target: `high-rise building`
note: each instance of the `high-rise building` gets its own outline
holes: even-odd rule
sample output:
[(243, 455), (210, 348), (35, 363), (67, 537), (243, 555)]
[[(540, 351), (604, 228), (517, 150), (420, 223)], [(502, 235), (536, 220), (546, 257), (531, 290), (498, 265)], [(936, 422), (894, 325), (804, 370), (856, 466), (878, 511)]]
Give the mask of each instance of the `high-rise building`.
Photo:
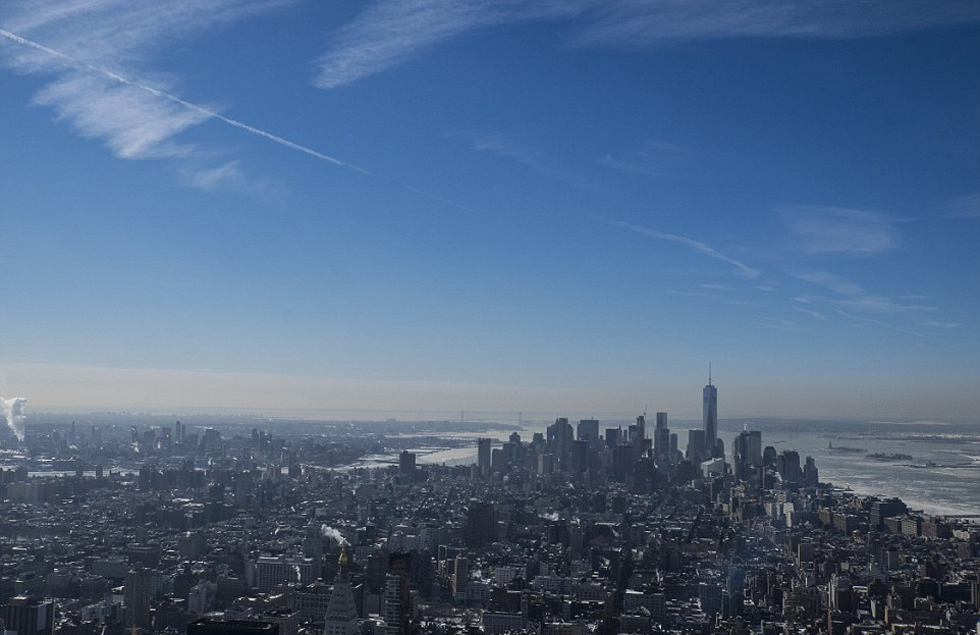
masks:
[(478, 460), (477, 464), (480, 475), (485, 478), (491, 474), (491, 456), (492, 440), (489, 438), (478, 438)]
[(401, 627), (401, 620), (403, 609), (401, 602), (401, 581), (400, 576), (392, 573), (385, 574), (385, 582), (383, 600), (383, 615), (385, 622), (385, 626), (383, 632), (384, 635), (405, 635)]
[(670, 438), (671, 434), (667, 424), (667, 413), (663, 412), (658, 412), (656, 416), (656, 427), (654, 433), (654, 454), (657, 460), (658, 464), (664, 463), (669, 465), (671, 456), (670, 449)]
[(596, 419), (581, 419), (578, 425), (577, 432), (577, 439), (587, 441), (594, 446), (599, 439), (599, 421)]
[(324, 635), (355, 635), (359, 630), (356, 603), (351, 587), (348, 572), (349, 557), (347, 544), (343, 543), (338, 561), (338, 574), (333, 586), (325, 616), (324, 625)]
[(453, 595), (458, 601), (465, 596), (465, 590), (469, 575), (469, 567), (468, 560), (463, 554), (458, 554), (453, 564), (453, 572), (451, 580)]
[(126, 607), (126, 625), (129, 627), (150, 628), (151, 573), (150, 569), (141, 568), (128, 571), (125, 576), (124, 602)]
[(471, 499), (468, 508), (466, 516), (465, 535), (467, 547), (471, 549), (480, 549), (489, 545), (494, 541), (496, 526), (495, 510), (492, 503)]
[(607, 428), (605, 432), (605, 439), (607, 447), (612, 448), (616, 447), (620, 441), (621, 432), (622, 432), (621, 428)]
[(409, 450), (403, 450), (399, 455), (399, 472), (404, 475), (411, 475), (414, 473), (416, 466), (416, 454), (408, 451)]
[(547, 439), (548, 447), (555, 456), (560, 470), (567, 470), (570, 459), (572, 443), (574, 439), (574, 431), (567, 418), (558, 418), (553, 425), (547, 427)]
[(807, 456), (805, 459), (804, 474), (804, 484), (809, 487), (814, 487), (819, 485), (819, 473), (814, 460), (812, 456)]
[(802, 481), (802, 476), (799, 453), (792, 450), (784, 450), (777, 456), (777, 470), (784, 480), (791, 483), (798, 484)]
[(711, 379), (710, 366), (709, 369), (709, 379), (708, 383), (703, 390), (703, 428), (705, 436), (705, 447), (712, 455), (717, 437), (717, 389), (712, 383)]
[(694, 465), (698, 465), (707, 458), (708, 453), (706, 452), (705, 431), (703, 430), (691, 429), (689, 432), (687, 451), (687, 457)]
[(733, 441), (732, 454), (732, 462), (734, 474), (737, 479), (748, 481), (755, 468), (756, 476), (760, 474), (763, 463), (762, 440), (761, 431), (756, 430), (752, 431), (743, 430)]
[(53, 628), (53, 604), (50, 600), (46, 601), (39, 598), (21, 595), (10, 598), (1, 615), (5, 625), (5, 632), (17, 635), (51, 635)]

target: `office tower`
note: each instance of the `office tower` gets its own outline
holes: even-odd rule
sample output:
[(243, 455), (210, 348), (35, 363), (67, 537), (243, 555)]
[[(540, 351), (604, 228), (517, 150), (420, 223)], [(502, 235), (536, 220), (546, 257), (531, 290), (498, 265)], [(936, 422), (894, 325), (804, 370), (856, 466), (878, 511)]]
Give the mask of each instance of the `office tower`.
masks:
[(802, 474), (799, 453), (791, 450), (784, 450), (777, 458), (777, 470), (785, 482), (797, 484), (802, 481)]
[(554, 458), (552, 454), (548, 453), (538, 455), (538, 474), (543, 475), (551, 474), (554, 470)]
[(478, 469), (481, 477), (486, 478), (491, 474), (491, 452), (492, 440), (489, 438), (478, 438)]
[(777, 458), (777, 452), (773, 446), (766, 446), (763, 451), (763, 456), (762, 463), (763, 467), (775, 467)]
[(411, 601), (409, 584), (412, 567), (412, 554), (407, 552), (389, 554), (389, 571), (385, 579), (384, 606), (384, 614), (386, 626), (386, 632), (390, 635), (404, 635), (410, 631), (410, 605)]
[(584, 440), (594, 445), (599, 440), (599, 421), (596, 419), (581, 419), (578, 425), (577, 432), (577, 440)]
[(710, 365), (709, 366), (709, 379), (708, 383), (703, 390), (703, 428), (705, 435), (705, 447), (711, 455), (714, 452), (715, 442), (717, 438), (717, 391), (711, 380)]
[(898, 516), (905, 514), (908, 510), (904, 502), (897, 498), (891, 498), (893, 499), (877, 500), (873, 502), (869, 518), (871, 528), (876, 529), (882, 527), (886, 518)]
[(23, 595), (10, 598), (2, 613), (6, 633), (11, 633), (15, 635), (50, 635), (53, 631), (53, 604), (50, 600), (46, 601), (36, 597)]
[(461, 600), (465, 594), (465, 590), (469, 575), (468, 559), (463, 555), (458, 555), (453, 563), (452, 588), (454, 599)]
[(275, 623), (252, 620), (224, 620), (202, 619), (191, 623), (187, 627), (187, 635), (279, 635), (279, 626)]
[(150, 628), (151, 573), (149, 569), (139, 568), (128, 571), (125, 576), (124, 603), (126, 607), (126, 627)]
[(401, 603), (401, 581), (400, 576), (390, 573), (385, 575), (385, 582), (383, 600), (383, 615), (385, 622), (383, 635), (405, 635), (401, 627), (403, 609)]
[(607, 447), (612, 448), (616, 447), (620, 443), (621, 428), (607, 428), (605, 432), (605, 438)]
[(809, 487), (816, 487), (819, 483), (819, 473), (814, 460), (812, 456), (807, 456), (805, 460), (804, 473), (804, 484)]
[(749, 460), (752, 465), (762, 466), (762, 433), (758, 430), (753, 430), (749, 432)]
[(495, 510), (492, 503), (471, 499), (467, 510), (465, 530), (466, 546), (471, 549), (480, 549), (486, 547), (494, 541), (496, 526)]
[(179, 420), (174, 423), (174, 438), (173, 440), (175, 444), (179, 444), (182, 440), (182, 425)]
[(566, 470), (570, 459), (571, 447), (574, 437), (574, 431), (567, 418), (558, 418), (553, 425), (547, 427), (547, 441), (549, 449), (555, 456), (560, 470)]
[(670, 433), (670, 460), (671, 464), (676, 462), (679, 450), (679, 446), (678, 437), (677, 433)]
[(509, 471), (509, 462), (505, 447), (503, 446), (500, 448), (493, 448), (491, 454), (491, 473), (505, 473)]
[(585, 472), (588, 468), (589, 446), (589, 439), (580, 439), (573, 442), (570, 466), (570, 471), (577, 473)]
[(668, 428), (655, 430), (654, 443), (654, 452), (658, 463), (670, 463), (670, 432)]
[(405, 450), (403, 450), (399, 455), (399, 472), (404, 475), (411, 475), (414, 473), (416, 466), (416, 454)]
[(698, 465), (706, 459), (705, 442), (705, 430), (693, 429), (689, 431), (689, 437), (687, 451), (687, 457), (694, 465)]
[(732, 465), (735, 477), (740, 480), (748, 480), (753, 467), (761, 468), (763, 460), (762, 449), (761, 431), (751, 431), (743, 430), (733, 441)]

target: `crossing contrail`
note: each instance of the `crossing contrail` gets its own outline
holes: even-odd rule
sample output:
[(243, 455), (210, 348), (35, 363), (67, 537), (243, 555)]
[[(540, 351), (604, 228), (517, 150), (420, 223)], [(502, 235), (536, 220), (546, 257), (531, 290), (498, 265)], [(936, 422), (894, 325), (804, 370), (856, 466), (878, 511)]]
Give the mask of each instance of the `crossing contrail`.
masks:
[(45, 53), (51, 56), (65, 61), (77, 68), (81, 68), (115, 81), (144, 91), (161, 99), (165, 99), (208, 117), (266, 139), (283, 146), (303, 153), (326, 162), (393, 183), (415, 193), (453, 206), (468, 211), (474, 211), (465, 206), (448, 199), (373, 173), (359, 166), (328, 155), (245, 123), (225, 116), (208, 108), (181, 98), (173, 94), (124, 76), (107, 68), (82, 60), (11, 32), (0, 28), (0, 36), (16, 43)]

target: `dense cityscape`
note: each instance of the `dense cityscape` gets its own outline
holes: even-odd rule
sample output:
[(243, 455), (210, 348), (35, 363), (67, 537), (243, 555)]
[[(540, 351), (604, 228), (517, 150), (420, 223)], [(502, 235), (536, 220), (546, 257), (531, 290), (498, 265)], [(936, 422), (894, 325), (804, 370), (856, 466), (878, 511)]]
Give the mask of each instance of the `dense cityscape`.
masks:
[[(127, 426), (123, 415), (89, 427), (54, 419), (46, 425), (7, 410), (9, 427), (0, 433), (5, 469), (0, 469), (0, 629), (12, 635), (121, 635), (125, 633), (311, 635), (382, 635), (539, 633), (543, 635), (610, 635), (618, 633), (980, 633), (980, 526), (966, 518), (924, 515), (897, 499), (861, 495), (821, 482), (815, 458), (767, 445), (760, 430), (742, 430), (727, 444), (718, 436), (718, 392), (711, 380), (703, 390), (703, 426), (687, 432), (686, 448), (664, 412), (639, 416), (629, 427), (605, 427), (598, 419), (558, 420), (526, 439), (515, 429), (503, 443), (479, 437), (474, 464), (423, 464), (410, 448), (445, 433), (441, 442), (468, 449), (474, 441), (430, 425), (390, 422), (382, 429), (346, 424), (195, 426), (179, 422)], [(398, 461), (360, 468), (359, 458), (388, 452)]]

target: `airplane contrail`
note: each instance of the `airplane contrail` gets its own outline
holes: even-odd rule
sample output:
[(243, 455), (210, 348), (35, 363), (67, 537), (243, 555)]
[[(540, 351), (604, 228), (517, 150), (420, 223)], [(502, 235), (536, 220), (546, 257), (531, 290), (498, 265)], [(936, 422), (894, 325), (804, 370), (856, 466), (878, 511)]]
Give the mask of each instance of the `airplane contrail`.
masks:
[(362, 174), (388, 181), (416, 193), (448, 204), (467, 211), (474, 211), (465, 206), (445, 198), (375, 174), (356, 165), (322, 153), (279, 136), (234, 119), (227, 117), (208, 108), (183, 99), (178, 96), (126, 77), (116, 72), (69, 55), (1, 28), (0, 36), (27, 47), (40, 51), (69, 63), (74, 66), (83, 68), (120, 83), (142, 90), (159, 98), (165, 99), (206, 116), (220, 121), (230, 126), (244, 130), (283, 146), (306, 154), (329, 163), (347, 168)]

